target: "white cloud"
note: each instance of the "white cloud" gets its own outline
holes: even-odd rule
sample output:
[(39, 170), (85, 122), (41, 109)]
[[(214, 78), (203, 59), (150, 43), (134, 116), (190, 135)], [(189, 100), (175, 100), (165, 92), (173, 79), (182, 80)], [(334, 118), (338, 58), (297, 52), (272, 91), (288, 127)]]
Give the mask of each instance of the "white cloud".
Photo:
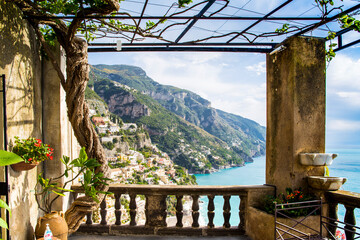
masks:
[[(211, 101), (213, 107), (254, 120), (265, 126), (266, 112), (266, 107), (265, 103), (266, 93), (265, 79), (263, 77), (261, 83), (257, 81), (246, 74), (245, 63), (250, 62), (245, 58), (239, 62), (239, 55), (227, 55), (216, 53), (175, 54), (167, 54), (165, 59), (161, 54), (156, 53), (142, 54), (141, 57), (136, 57), (136, 61), (135, 65), (143, 67), (149, 77), (162, 84), (172, 85), (178, 87), (190, 90)], [(258, 68), (254, 71), (265, 71), (265, 61), (253, 66)], [(223, 58), (229, 60), (224, 62)]]
[(337, 96), (346, 101), (349, 105), (357, 107), (360, 107), (360, 92), (355, 92), (351, 91), (345, 92), (347, 91), (339, 91), (341, 92), (336, 92)]
[(359, 72), (360, 66), (360, 59), (354, 59), (345, 55), (341, 54), (337, 54), (337, 55), (332, 61), (329, 66), (327, 74), (327, 84), (330, 89), (338, 92), (347, 90), (349, 91), (360, 90), (360, 70)]
[(254, 65), (248, 66), (245, 68), (250, 71), (256, 72), (257, 75), (262, 75), (260, 74), (266, 73), (266, 62), (264, 61), (265, 62), (260, 62)]
[(356, 131), (360, 131), (360, 121), (352, 121), (348, 120), (334, 119), (335, 120), (330, 120), (327, 125), (328, 129), (328, 130), (337, 131), (349, 131), (353, 132)]

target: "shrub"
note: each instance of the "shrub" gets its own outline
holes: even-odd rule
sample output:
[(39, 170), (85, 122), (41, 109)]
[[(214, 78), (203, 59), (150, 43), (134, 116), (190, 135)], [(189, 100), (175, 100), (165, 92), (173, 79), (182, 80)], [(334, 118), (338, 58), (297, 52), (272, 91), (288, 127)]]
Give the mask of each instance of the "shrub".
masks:
[[(260, 209), (270, 214), (274, 214), (275, 212), (275, 204), (301, 203), (308, 201), (315, 200), (315, 197), (308, 195), (304, 194), (301, 189), (297, 189), (293, 190), (291, 188), (287, 188), (286, 190), (286, 194), (281, 193), (277, 196), (278, 197), (269, 195), (265, 197), (261, 206)], [(309, 208), (300, 208), (298, 209), (294, 209), (283, 212), (288, 216), (293, 217), (304, 216), (308, 214), (313, 209)], [(301, 205), (293, 204), (295, 205), (285, 206), (281, 206), (284, 208), (289, 208), (298, 207)], [(302, 206), (304, 206), (303, 203)]]

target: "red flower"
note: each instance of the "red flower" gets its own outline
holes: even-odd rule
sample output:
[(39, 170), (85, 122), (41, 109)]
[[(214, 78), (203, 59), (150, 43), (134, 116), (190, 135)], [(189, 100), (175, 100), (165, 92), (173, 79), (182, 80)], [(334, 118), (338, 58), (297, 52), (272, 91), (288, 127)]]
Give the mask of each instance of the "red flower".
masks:
[(28, 161), (30, 162), (34, 159), (31, 158), (29, 158)]
[(49, 160), (53, 160), (53, 156), (48, 157), (51, 159)]

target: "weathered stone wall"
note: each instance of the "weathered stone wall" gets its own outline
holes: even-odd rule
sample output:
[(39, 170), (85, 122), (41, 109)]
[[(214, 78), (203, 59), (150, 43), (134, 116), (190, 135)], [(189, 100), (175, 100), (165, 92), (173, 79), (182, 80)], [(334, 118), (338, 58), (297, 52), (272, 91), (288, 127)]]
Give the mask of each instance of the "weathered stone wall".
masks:
[[(10, 202), (12, 213), (10, 220), (10, 234), (12, 239), (22, 240), (33, 239), (33, 234), (37, 219), (43, 213), (39, 211), (34, 196), (33, 190), (35, 186), (38, 173), (44, 171), (47, 175), (52, 174), (56, 175), (62, 171), (59, 159), (63, 154), (72, 157), (77, 157), (79, 147), (72, 133), (72, 129), (68, 121), (65, 103), (65, 95), (60, 85), (59, 80), (50, 63), (42, 62), (39, 44), (32, 28), (21, 17), (20, 11), (10, 2), (0, 1), (0, 75), (5, 73), (7, 90), (6, 94), (7, 100), (7, 107), (8, 139), (13, 141), (15, 135), (25, 139), (30, 136), (42, 139), (46, 143), (50, 144), (54, 149), (54, 160), (42, 163), (38, 167), (26, 172), (16, 172), (9, 168)], [(55, 205), (58, 210), (67, 208), (67, 197)], [(3, 131), (0, 131), (0, 148), (3, 149)], [(2, 112), (0, 112), (0, 126), (2, 130), (4, 121)], [(4, 181), (4, 167), (0, 171), (0, 181)], [(3, 109), (2, 96), (0, 92), (0, 111)], [(59, 54), (59, 60), (64, 57)]]
[[(59, 159), (65, 155), (73, 159), (78, 157), (80, 147), (73, 133), (72, 127), (67, 116), (67, 109), (65, 99), (65, 92), (62, 87), (57, 73), (49, 61), (43, 61), (42, 69), (43, 79), (43, 137), (44, 141), (54, 147), (55, 150), (53, 156), (54, 160), (44, 162), (45, 171), (44, 172), (45, 177), (61, 176), (64, 171), (64, 166)], [(68, 197), (61, 197), (54, 203), (52, 210), (60, 211), (68, 209), (69, 202)], [(65, 72), (65, 59), (64, 52), (57, 48), (57, 51), (55, 55), (62, 71)], [(67, 180), (63, 178), (60, 182), (63, 183)]]
[[(42, 112), (41, 89), (41, 64), (39, 44), (35, 40), (35, 34), (26, 22), (21, 19), (19, 11), (11, 3), (4, 1), (0, 1), (0, 74), (6, 74), (6, 81), (7, 93), (6, 91), (7, 105), (8, 139), (13, 140), (15, 135), (24, 138), (31, 136), (41, 138), (42, 136), (41, 126)], [(10, 219), (10, 233), (13, 239), (31, 239), (35, 227), (38, 214), (38, 210), (32, 190), (36, 183), (37, 168), (24, 172), (16, 172), (9, 168), (10, 202), (10, 206), (12, 210), (12, 215)], [(0, 117), (1, 129), (0, 145), (3, 149), (3, 116), (2, 112)], [(0, 108), (2, 109), (3, 103), (1, 102)]]
[(299, 162), (299, 153), (304, 152), (325, 152), (325, 44), (323, 39), (319, 39), (308, 37), (297, 37), (288, 39), (283, 45), (285, 49), (276, 53), (267, 55), (267, 117), (266, 162), (266, 184), (276, 185), (278, 193), (285, 192), (286, 187), (297, 188), (302, 187), (305, 191), (307, 187), (306, 176), (313, 175), (323, 175), (324, 171), (323, 167), (316, 167), (302, 166)]

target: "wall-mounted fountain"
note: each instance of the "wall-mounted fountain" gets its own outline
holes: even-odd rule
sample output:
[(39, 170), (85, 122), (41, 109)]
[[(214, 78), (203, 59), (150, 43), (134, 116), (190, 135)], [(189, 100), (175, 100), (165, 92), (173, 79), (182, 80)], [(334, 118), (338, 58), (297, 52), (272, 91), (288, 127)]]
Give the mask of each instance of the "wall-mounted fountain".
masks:
[(329, 167), (337, 156), (337, 154), (323, 153), (300, 153), (299, 156), (301, 164), (307, 166), (325, 166), (325, 176), (308, 176), (307, 181), (310, 187), (317, 190), (332, 191), (336, 191), (345, 183), (347, 179), (342, 177), (330, 177), (328, 173), (328, 165)]

